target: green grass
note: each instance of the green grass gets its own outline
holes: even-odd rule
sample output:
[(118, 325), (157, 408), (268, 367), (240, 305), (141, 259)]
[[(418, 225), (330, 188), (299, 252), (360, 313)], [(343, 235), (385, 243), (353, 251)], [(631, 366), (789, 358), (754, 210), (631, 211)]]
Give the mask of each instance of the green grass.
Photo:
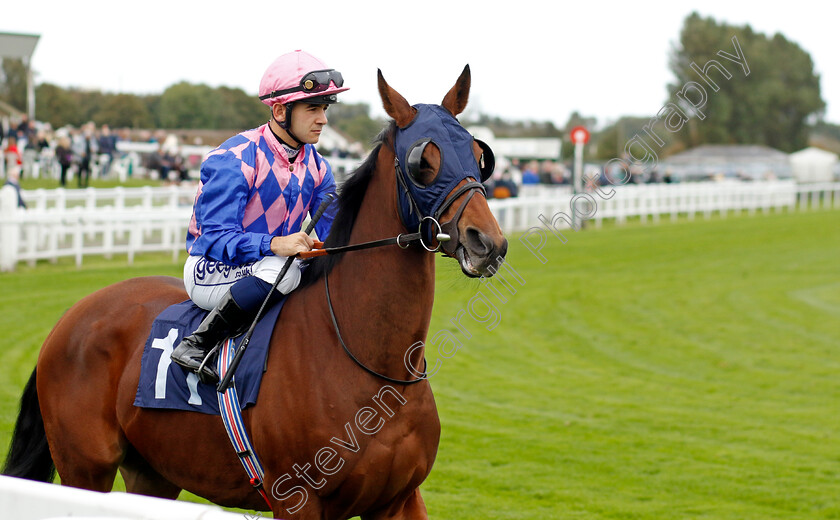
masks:
[[(131, 178), (123, 182), (116, 179), (92, 179), (88, 182), (90, 187), (99, 188), (113, 188), (119, 186), (128, 188), (148, 186), (161, 186), (165, 184), (162, 181), (143, 178)], [(25, 190), (44, 189), (54, 189), (60, 187), (59, 181), (51, 178), (40, 178), (36, 179), (25, 177), (20, 182), (21, 188)], [(76, 179), (70, 179), (66, 184), (65, 189), (78, 189)]]
[[(430, 367), (440, 359), (441, 369), (432, 379), (443, 428), (438, 460), (422, 490), (431, 518), (692, 519), (840, 519), (840, 212), (822, 211), (628, 226), (568, 233), (565, 246), (549, 235), (544, 266), (512, 236), (509, 264), (527, 282), (503, 304), (477, 282), (465, 279), (451, 260), (440, 259), (436, 300), (430, 334), (448, 327), (464, 344), (450, 359), (429, 352)], [(0, 331), (8, 340), (0, 355), (0, 446), (7, 447), (21, 389), (33, 366), (40, 343), (63, 310), (85, 294), (114, 281), (147, 274), (179, 274), (181, 268), (163, 256), (143, 256), (133, 266), (89, 258), (79, 270), (66, 262), (19, 268), (16, 273), (0, 275)], [(466, 315), (461, 322), (473, 336), (468, 340), (450, 322), (479, 290), (494, 302), (501, 321), (492, 331)]]

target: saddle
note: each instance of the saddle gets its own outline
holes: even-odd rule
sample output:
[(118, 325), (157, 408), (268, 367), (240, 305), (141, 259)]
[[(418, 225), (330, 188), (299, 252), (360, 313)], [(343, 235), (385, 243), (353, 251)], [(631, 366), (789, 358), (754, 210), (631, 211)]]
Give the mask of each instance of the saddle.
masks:
[[(215, 415), (220, 415), (219, 399), (215, 386), (201, 383), (196, 374), (185, 369), (171, 361), (170, 355), (181, 339), (193, 332), (209, 312), (194, 304), (190, 299), (166, 308), (154, 321), (143, 351), (140, 376), (134, 405), (143, 408), (172, 409), (199, 412)], [(236, 373), (234, 384), (238, 394), (241, 410), (256, 403), (262, 376), (265, 370), (269, 343), (274, 326), (285, 303), (285, 299), (266, 310), (256, 327)], [(237, 348), (243, 337), (233, 338), (230, 347)], [(221, 363), (224, 356), (219, 355), (216, 362)]]

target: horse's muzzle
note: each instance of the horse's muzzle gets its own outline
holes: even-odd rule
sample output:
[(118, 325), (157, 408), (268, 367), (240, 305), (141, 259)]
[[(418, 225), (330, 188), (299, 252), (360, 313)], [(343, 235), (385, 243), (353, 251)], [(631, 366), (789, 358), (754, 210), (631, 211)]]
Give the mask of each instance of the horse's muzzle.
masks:
[(492, 277), (504, 261), (508, 246), (507, 241), (502, 235), (496, 240), (474, 227), (470, 226), (465, 230), (455, 254), (461, 266), (463, 272), (469, 277)]

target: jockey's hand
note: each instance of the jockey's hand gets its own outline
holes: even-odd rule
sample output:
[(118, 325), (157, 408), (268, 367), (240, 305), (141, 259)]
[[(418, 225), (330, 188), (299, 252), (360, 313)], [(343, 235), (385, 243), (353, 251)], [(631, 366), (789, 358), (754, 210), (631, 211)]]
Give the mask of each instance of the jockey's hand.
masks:
[(314, 240), (304, 232), (302, 231), (290, 235), (274, 237), (271, 242), (271, 250), (275, 255), (287, 257), (292, 256), (305, 251), (310, 251), (314, 245)]

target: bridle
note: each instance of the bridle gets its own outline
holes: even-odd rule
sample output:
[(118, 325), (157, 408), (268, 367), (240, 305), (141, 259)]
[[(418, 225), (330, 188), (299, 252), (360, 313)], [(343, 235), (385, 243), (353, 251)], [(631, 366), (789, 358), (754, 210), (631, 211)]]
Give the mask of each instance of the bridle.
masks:
[[(390, 245), (396, 245), (406, 250), (412, 242), (418, 242), (426, 251), (434, 253), (439, 251), (446, 256), (454, 257), (459, 243), (458, 223), (466, 207), (478, 191), (486, 198), (486, 189), (482, 183), (476, 180), (477, 176), (468, 171), (459, 179), (455, 179), (449, 182), (467, 180), (467, 182), (448, 193), (438, 207), (432, 211), (424, 211), (409, 187), (410, 180), (406, 176), (406, 169), (401, 167), (396, 139), (392, 143), (395, 158), (394, 167), (396, 180), (398, 212), (403, 225), (408, 230), (412, 225), (411, 219), (416, 221), (417, 232), (379, 240), (350, 245), (327, 248), (300, 254), (301, 259)], [(393, 378), (380, 373), (368, 367), (353, 354), (343, 339), (331, 299), (327, 272), (324, 276), (326, 299), (332, 323), (339, 342), (346, 354), (360, 367), (371, 375), (392, 383), (406, 385), (415, 384), (428, 378), (426, 358), (423, 358), (423, 370), (417, 378), (404, 380)], [(459, 198), (466, 194), (451, 219), (443, 223), (439, 223), (443, 215)], [(489, 147), (481, 143), (483, 149), (489, 152)], [(425, 232), (423, 228), (427, 222), (429, 226)], [(439, 169), (443, 171), (443, 163)]]
[[(486, 191), (482, 183), (475, 181), (476, 177), (485, 180), (492, 173), (493, 161), (492, 152), (487, 145), (475, 139), (485, 154), (489, 154), (489, 166), (482, 166), (475, 172), (464, 172), (461, 176), (451, 180), (445, 186), (452, 184), (456, 186), (464, 179), (473, 179), (447, 193), (440, 205), (435, 208), (440, 197), (433, 199), (431, 215), (425, 215), (406, 181), (404, 169), (400, 167), (398, 148), (395, 138), (393, 143), (397, 184), (397, 201), (400, 219), (406, 228), (410, 229), (406, 216), (416, 218), (417, 232), (379, 240), (344, 246), (325, 248), (323, 243), (316, 243), (318, 249), (294, 255), (302, 259), (390, 245), (396, 245), (405, 250), (416, 240), (428, 252), (442, 251), (445, 255), (454, 257), (459, 241), (458, 222), (464, 210), (476, 192), (480, 191), (486, 198)], [(288, 257), (283, 269), (279, 273), (269, 294), (263, 302), (241, 344), (237, 350), (223, 379), (216, 386), (221, 393), (230, 385), (234, 373), (246, 349), (257, 322), (275, 289), (291, 265), (294, 257)], [(423, 360), (423, 370), (417, 378), (408, 380), (395, 379), (372, 370), (354, 356), (342, 338), (329, 292), (328, 271), (324, 275), (326, 298), (332, 322), (338, 339), (346, 354), (358, 365), (368, 373), (392, 383), (408, 385), (427, 379), (425, 356)], [(310, 234), (316, 223), (335, 197), (334, 193), (328, 193), (306, 228), (306, 235)], [(442, 215), (463, 194), (467, 194), (451, 219), (443, 224), (439, 222)], [(423, 224), (428, 220), (438, 231), (429, 237), (429, 245), (424, 240)], [(437, 246), (431, 247), (432, 240), (437, 240)], [(202, 366), (213, 356), (207, 355)], [(406, 200), (407, 208), (403, 206), (402, 200)], [(458, 124), (461, 131), (467, 132)], [(449, 248), (450, 242), (455, 244)]]
[[(408, 202), (409, 207), (407, 210), (409, 214), (415, 214), (419, 219), (418, 231), (420, 244), (429, 252), (437, 252), (441, 250), (448, 256), (453, 257), (459, 242), (459, 233), (457, 224), (466, 206), (474, 195), (479, 190), (486, 199), (486, 189), (482, 183), (474, 180), (470, 181), (456, 189), (446, 197), (444, 201), (433, 215), (424, 215), (408, 187), (404, 172), (395, 153), (395, 171), (398, 188), (402, 190)], [(435, 227), (430, 229), (431, 233), (436, 227), (438, 232), (433, 235), (437, 240), (437, 246), (431, 247), (425, 243), (422, 227), (427, 220)], [(442, 224), (440, 222), (441, 217), (452, 204), (465, 193), (469, 193), (450, 220)], [(437, 238), (441, 233), (449, 237), (444, 240)], [(405, 213), (405, 209), (400, 207), (400, 218)], [(401, 199), (398, 192), (398, 206)], [(453, 247), (447, 247), (450, 243), (454, 243)], [(403, 225), (407, 227), (407, 223), (403, 221)]]

